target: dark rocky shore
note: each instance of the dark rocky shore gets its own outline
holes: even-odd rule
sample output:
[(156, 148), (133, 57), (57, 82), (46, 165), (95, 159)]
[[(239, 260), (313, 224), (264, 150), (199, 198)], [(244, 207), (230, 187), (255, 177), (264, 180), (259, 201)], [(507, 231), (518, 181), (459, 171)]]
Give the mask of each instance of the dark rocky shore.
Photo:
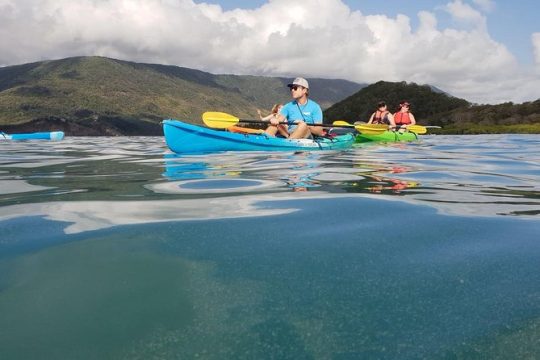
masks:
[(101, 116), (96, 119), (76, 120), (69, 120), (62, 118), (51, 116), (49, 117), (36, 119), (22, 124), (12, 125), (3, 125), (1, 130), (7, 133), (25, 133), (47, 131), (63, 131), (68, 136), (139, 136), (143, 135), (148, 136), (158, 136), (163, 135), (161, 126), (158, 121), (156, 123), (134, 119), (118, 117), (111, 117)]

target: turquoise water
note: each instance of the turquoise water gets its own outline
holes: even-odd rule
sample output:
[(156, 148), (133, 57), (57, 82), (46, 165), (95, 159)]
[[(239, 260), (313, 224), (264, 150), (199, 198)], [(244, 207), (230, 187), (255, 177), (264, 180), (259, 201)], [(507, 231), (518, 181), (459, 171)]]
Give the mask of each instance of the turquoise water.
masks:
[(17, 359), (483, 359), (540, 358), (540, 136), (494, 135), (490, 136), (425, 136), (420, 142), (403, 144), (371, 144), (341, 152), (283, 153), (224, 153), (178, 157), (168, 152), (162, 138), (68, 138), (60, 142), (0, 142), (0, 359)]

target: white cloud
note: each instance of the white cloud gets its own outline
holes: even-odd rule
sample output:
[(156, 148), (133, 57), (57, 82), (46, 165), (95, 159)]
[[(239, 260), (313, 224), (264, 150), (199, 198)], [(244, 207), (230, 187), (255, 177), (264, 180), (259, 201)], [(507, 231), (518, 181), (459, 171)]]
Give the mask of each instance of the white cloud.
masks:
[[(219, 73), (256, 74), (336, 78), (345, 78), (360, 82), (372, 82), (380, 80), (429, 83), (460, 97), (476, 102), (524, 101), (539, 98), (540, 78), (532, 69), (522, 69), (505, 46), (493, 40), (487, 32), (485, 15), (460, 0), (451, 1), (445, 7), (458, 26), (454, 28), (439, 29), (436, 15), (426, 11), (419, 12), (419, 29), (412, 30), (408, 16), (364, 15), (358, 11), (352, 11), (340, 0), (308, 0), (296, 3), (289, 0), (272, 0), (257, 9), (225, 11), (218, 5), (196, 4), (191, 0), (41, 0), (0, 0), (0, 64), (8, 65), (38, 60), (80, 55), (100, 55), (135, 61), (173, 64)], [(533, 43), (538, 44), (537, 36), (533, 36)], [(539, 46), (535, 45), (537, 61)], [(487, 5), (490, 1), (475, 1)]]
[(491, 0), (473, 0), (473, 1), (477, 6), (483, 10), (483, 11), (488, 12), (492, 11), (495, 7), (495, 2)]
[(484, 29), (486, 28), (486, 18), (478, 11), (473, 8), (468, 4), (464, 3), (460, 0), (456, 0), (449, 3), (445, 6), (445, 10), (451, 15), (454, 20), (463, 24), (467, 24), (477, 28)]

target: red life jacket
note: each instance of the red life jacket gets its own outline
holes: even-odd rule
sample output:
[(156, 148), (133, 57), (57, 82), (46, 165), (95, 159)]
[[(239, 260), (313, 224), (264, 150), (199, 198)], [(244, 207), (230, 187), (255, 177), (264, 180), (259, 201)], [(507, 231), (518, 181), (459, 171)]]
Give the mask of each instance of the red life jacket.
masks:
[(389, 123), (386, 117), (389, 112), (390, 111), (384, 111), (382, 112), (377, 110), (375, 113), (374, 118), (373, 116), (372, 124), (385, 124)]
[(409, 114), (409, 112), (402, 112), (400, 111), (394, 114), (394, 120), (396, 125), (406, 125), (411, 124), (411, 120)]

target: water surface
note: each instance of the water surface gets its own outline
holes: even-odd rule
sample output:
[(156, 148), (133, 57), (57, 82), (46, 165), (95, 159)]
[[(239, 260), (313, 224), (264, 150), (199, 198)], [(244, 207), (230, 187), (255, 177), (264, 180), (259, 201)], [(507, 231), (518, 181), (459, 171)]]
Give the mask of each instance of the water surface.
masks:
[(420, 142), (401, 144), (371, 144), (340, 152), (223, 153), (183, 156), (170, 154), (161, 137), (67, 138), (61, 142), (1, 142), (0, 148), (0, 358), (103, 359), (195, 358), (217, 359), (292, 358), (297, 359), (540, 358), (540, 241), (540, 174), (539, 135), (494, 135), (490, 136), (424, 136)]

